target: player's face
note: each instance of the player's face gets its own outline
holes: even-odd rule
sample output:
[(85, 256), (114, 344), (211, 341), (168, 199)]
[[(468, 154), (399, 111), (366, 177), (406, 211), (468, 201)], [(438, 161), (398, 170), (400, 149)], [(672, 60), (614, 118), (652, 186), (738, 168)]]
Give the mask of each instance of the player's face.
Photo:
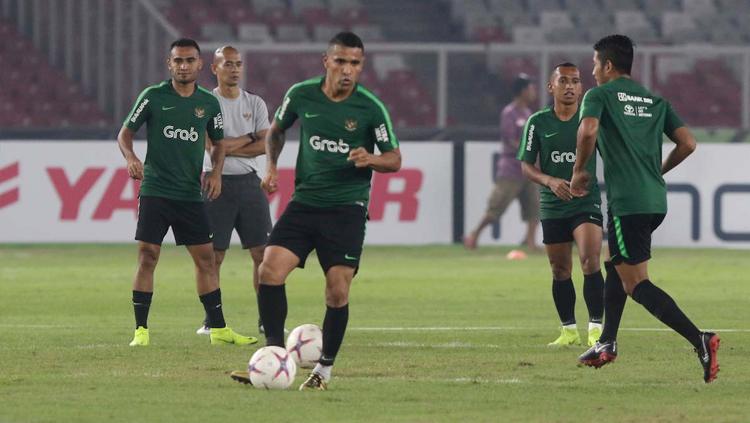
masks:
[(553, 74), (548, 87), (550, 92), (556, 101), (560, 102), (565, 105), (571, 105), (577, 103), (582, 92), (582, 85), (579, 70), (574, 67), (558, 67)]
[(607, 75), (606, 68), (600, 61), (599, 52), (595, 51), (594, 53), (593, 62), (594, 67), (592, 73), (596, 81), (597, 85), (601, 85), (605, 83), (609, 80)]
[(346, 91), (352, 89), (354, 85), (358, 80), (359, 76), (363, 69), (364, 57), (362, 49), (337, 45), (332, 45), (328, 50), (324, 56), (324, 66), (326, 70), (326, 79), (332, 83), (335, 88)]
[(212, 65), (212, 70), (217, 77), (217, 79), (222, 85), (231, 86), (237, 86), (240, 82), (243, 70), (243, 64), (241, 56), (237, 51), (226, 49), (221, 55), (217, 57)]
[(181, 47), (177, 46), (172, 49), (168, 61), (168, 67), (173, 80), (182, 84), (187, 84), (195, 82), (197, 80), (199, 72), (202, 68), (202, 63), (198, 51), (193, 47)]

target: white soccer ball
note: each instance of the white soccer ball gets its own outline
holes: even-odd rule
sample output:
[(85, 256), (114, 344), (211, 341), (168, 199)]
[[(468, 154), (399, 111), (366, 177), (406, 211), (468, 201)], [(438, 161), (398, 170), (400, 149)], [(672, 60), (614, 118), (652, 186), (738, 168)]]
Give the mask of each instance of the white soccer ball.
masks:
[(258, 349), (252, 356), (248, 364), (248, 372), (253, 386), (259, 389), (286, 389), (293, 383), (296, 373), (297, 366), (295, 362), (287, 351), (283, 348), (276, 346), (269, 346)]
[(321, 357), (323, 337), (321, 329), (317, 325), (311, 324), (305, 324), (295, 328), (289, 335), (287, 339), (286, 348), (289, 353), (293, 358), (297, 365), (303, 368), (313, 368)]

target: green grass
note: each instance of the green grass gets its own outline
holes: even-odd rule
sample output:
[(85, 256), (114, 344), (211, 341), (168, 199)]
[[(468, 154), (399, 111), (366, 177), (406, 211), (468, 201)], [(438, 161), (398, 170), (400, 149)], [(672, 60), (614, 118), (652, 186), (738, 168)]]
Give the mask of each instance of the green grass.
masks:
[[(702, 328), (736, 329), (722, 332), (721, 371), (715, 384), (704, 385), (700, 366), (689, 344), (672, 331), (642, 330), (664, 327), (632, 300), (625, 309), (618, 361), (598, 371), (575, 366), (581, 348), (549, 349), (544, 345), (556, 337), (558, 324), (551, 298), (550, 275), (545, 255), (535, 255), (524, 261), (505, 261), (505, 249), (487, 248), (469, 253), (458, 247), (366, 248), (361, 271), (352, 289), (349, 329), (328, 392), (262, 391), (231, 382), (226, 373), (245, 366), (255, 347), (214, 347), (194, 332), (204, 314), (195, 293), (192, 264), (183, 248), (165, 247), (156, 275), (156, 291), (150, 317), (151, 347), (134, 349), (127, 346), (134, 329), (129, 287), (135, 268), (135, 246), (83, 245), (0, 246), (0, 422), (119, 422), (338, 421), (481, 422), (485, 421), (575, 422), (599, 419), (610, 422), (665, 422), (746, 421), (750, 394), (748, 281), (750, 266), (746, 251), (712, 250), (656, 250), (651, 267), (652, 280), (674, 297), (683, 310)], [(225, 313), (229, 325), (241, 333), (255, 334), (256, 307), (249, 280), (249, 255), (235, 247), (228, 253), (221, 279)], [(322, 274), (313, 257), (307, 269), (293, 272), (288, 284), (289, 310), (288, 327), (311, 322), (320, 324), (324, 313)], [(577, 314), (582, 331), (586, 317), (579, 271), (574, 277), (578, 293)], [(295, 386), (306, 376), (300, 371)]]

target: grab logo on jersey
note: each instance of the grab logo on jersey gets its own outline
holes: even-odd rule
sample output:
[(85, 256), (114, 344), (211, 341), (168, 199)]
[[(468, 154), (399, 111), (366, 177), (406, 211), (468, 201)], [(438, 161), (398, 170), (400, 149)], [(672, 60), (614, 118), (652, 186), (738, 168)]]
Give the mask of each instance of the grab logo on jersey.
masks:
[(321, 139), (321, 137), (316, 135), (309, 138), (309, 143), (312, 148), (317, 151), (326, 151), (334, 153), (340, 153), (344, 154), (349, 152), (350, 146), (341, 139), (334, 141), (325, 139)]
[(171, 125), (169, 125), (163, 128), (163, 136), (169, 139), (188, 141), (195, 142), (198, 140), (199, 136), (198, 132), (191, 126), (189, 131), (184, 129), (175, 128)]
[(560, 152), (556, 150), (551, 153), (551, 158), (554, 163), (561, 163), (566, 162), (571, 163), (575, 163), (576, 158), (576, 154), (572, 152)]

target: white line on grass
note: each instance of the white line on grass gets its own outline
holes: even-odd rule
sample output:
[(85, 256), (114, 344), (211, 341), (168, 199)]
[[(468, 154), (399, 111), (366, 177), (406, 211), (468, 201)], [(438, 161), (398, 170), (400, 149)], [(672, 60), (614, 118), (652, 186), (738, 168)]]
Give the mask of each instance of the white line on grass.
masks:
[[(348, 328), (349, 331), (368, 332), (428, 332), (451, 331), (496, 331), (500, 332), (507, 331), (533, 331), (548, 330), (550, 326), (538, 327), (494, 326), (470, 326), (464, 327), (456, 326), (452, 327), (446, 326), (440, 326), (436, 327), (352, 327)], [(0, 328), (48, 329), (67, 329), (79, 327), (75, 325), (35, 324), (14, 324), (0, 323)], [(621, 331), (648, 332), (668, 332), (673, 330), (662, 326), (661, 328), (620, 328)], [(750, 333), (750, 328), (720, 328), (716, 329), (704, 329), (708, 331), (730, 333)], [(175, 324), (161, 324), (163, 328), (172, 328), (181, 327), (181, 325)]]
[[(550, 327), (520, 327), (484, 326), (479, 327), (357, 327), (349, 328), (350, 331), (373, 332), (427, 332), (450, 331), (535, 331), (548, 329)], [(621, 331), (633, 331), (637, 332), (642, 331), (664, 332), (673, 331), (669, 328), (620, 328)], [(749, 333), (750, 329), (745, 328), (735, 329), (727, 329), (706, 329), (707, 331), (731, 333), (735, 332), (742, 333)]]

